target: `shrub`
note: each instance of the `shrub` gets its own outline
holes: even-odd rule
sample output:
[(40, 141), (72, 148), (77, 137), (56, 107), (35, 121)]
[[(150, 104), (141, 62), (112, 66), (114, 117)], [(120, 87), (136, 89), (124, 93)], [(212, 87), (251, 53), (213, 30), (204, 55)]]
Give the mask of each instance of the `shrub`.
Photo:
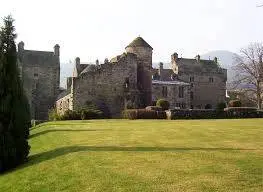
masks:
[(230, 108), (225, 108), (225, 112), (227, 117), (230, 118), (254, 118), (258, 117), (259, 112), (258, 112), (257, 108), (249, 107), (228, 107)]
[(163, 111), (158, 111), (142, 109), (131, 109), (129, 110), (125, 110), (123, 113), (123, 118), (134, 120), (135, 119), (166, 119), (166, 113)]
[(220, 102), (222, 103), (218, 103), (216, 107), (216, 110), (219, 111), (225, 111), (223, 110), (227, 107), (225, 102)]
[(79, 111), (73, 111), (75, 110), (71, 111), (73, 110), (67, 110), (64, 114), (60, 116), (60, 120), (81, 120), (81, 115)]
[(87, 109), (84, 109), (80, 111), (81, 118), (82, 120), (95, 119), (99, 119), (103, 117), (103, 112), (99, 110), (91, 109), (85, 110)]
[(241, 107), (241, 101), (239, 100), (233, 100), (229, 101), (229, 102), (228, 106), (231, 107)]
[(164, 110), (168, 110), (170, 106), (170, 104), (167, 100), (163, 99), (159, 99), (156, 104), (156, 106), (160, 107)]
[(100, 118), (110, 118), (111, 116), (110, 111), (108, 107), (105, 103), (106, 102), (100, 101), (97, 103), (95, 103), (90, 101), (86, 101), (85, 106), (81, 109), (84, 110), (82, 109), (90, 111), (89, 110), (91, 110), (91, 111), (94, 110), (98, 112), (100, 112), (98, 111), (102, 112), (102, 115), (101, 113)]
[(211, 104), (207, 104), (206, 106), (205, 104), (205, 109), (212, 109), (212, 105)]
[(50, 121), (57, 121), (61, 119), (61, 117), (57, 112), (55, 108), (54, 108), (50, 110), (48, 114), (48, 117)]

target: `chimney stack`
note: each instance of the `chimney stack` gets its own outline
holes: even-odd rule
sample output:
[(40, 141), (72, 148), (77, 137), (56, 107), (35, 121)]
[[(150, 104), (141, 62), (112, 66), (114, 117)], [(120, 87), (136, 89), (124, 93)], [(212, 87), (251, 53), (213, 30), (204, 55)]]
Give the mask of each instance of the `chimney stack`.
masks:
[(199, 64), (200, 60), (200, 57), (199, 53), (196, 57), (196, 60)]
[(18, 52), (23, 52), (24, 50), (24, 42), (22, 40), (20, 43), (19, 41), (18, 48)]
[(76, 65), (80, 65), (80, 58), (78, 57), (75, 58), (75, 63)]
[(55, 56), (60, 56), (60, 47), (57, 43), (54, 47), (54, 52)]
[(214, 57), (214, 61), (217, 65), (218, 61), (218, 58), (216, 57)]

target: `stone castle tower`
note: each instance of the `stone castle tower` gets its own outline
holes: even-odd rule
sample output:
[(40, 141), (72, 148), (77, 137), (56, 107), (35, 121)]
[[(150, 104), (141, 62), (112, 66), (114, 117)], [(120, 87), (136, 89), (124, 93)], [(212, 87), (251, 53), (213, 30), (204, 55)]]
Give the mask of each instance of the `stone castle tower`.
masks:
[(67, 110), (77, 110), (85, 107), (86, 103), (94, 103), (99, 107), (101, 111), (106, 112), (112, 117), (120, 117), (122, 110), (129, 108), (142, 108), (152, 104), (152, 48), (142, 37), (138, 37), (130, 43), (126, 48), (126, 52), (102, 63), (89, 64), (81, 63), (79, 57), (76, 58), (73, 77), (68, 78), (67, 89), (66, 91), (60, 94), (56, 103), (58, 112), (63, 113)]
[(18, 45), (18, 66), (20, 70), (20, 73), (23, 84), (24, 89), (30, 105), (31, 113), (31, 118), (34, 119), (43, 120), (48, 118), (48, 111), (53, 108), (57, 97), (59, 93), (60, 77), (60, 47), (56, 44), (53, 52), (44, 51), (26, 50), (24, 48), (24, 42), (20, 42)]
[(138, 37), (130, 43), (126, 48), (126, 52), (128, 53), (132, 53), (136, 55), (138, 59), (137, 80), (138, 89), (141, 95), (142, 100), (141, 102), (144, 106), (151, 105), (152, 103), (152, 55), (153, 49), (143, 38), (139, 37)]

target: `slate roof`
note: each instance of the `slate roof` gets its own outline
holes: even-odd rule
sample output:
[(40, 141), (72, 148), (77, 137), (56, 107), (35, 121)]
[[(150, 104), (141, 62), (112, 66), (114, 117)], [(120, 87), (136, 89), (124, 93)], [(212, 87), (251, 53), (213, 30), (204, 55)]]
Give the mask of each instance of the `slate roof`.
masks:
[(132, 41), (126, 48), (129, 47), (147, 47), (153, 49), (142, 37), (138, 37)]
[(81, 75), (85, 73), (91, 72), (96, 70), (96, 65), (87, 65), (87, 67), (79, 74)]
[(68, 89), (66, 90), (65, 90), (58, 95), (57, 100), (58, 100), (66, 96), (72, 92), (70, 91), (72, 90)]
[[(198, 63), (196, 59), (180, 58), (179, 57), (177, 62), (180, 63), (186, 64), (190, 65)], [(218, 65), (212, 60), (205, 60), (201, 59), (200, 62), (201, 65), (202, 63), (205, 68), (207, 66), (212, 67), (218, 67)]]
[(79, 64), (81, 65), (76, 65), (77, 74), (79, 75), (88, 65), (89, 64)]

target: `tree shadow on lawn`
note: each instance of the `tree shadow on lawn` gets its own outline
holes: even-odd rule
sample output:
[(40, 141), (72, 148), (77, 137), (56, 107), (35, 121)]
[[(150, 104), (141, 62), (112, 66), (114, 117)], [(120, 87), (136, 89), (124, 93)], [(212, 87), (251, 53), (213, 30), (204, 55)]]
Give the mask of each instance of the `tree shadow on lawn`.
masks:
[(82, 122), (77, 122), (71, 121), (67, 123), (59, 121), (57, 122), (51, 123), (47, 122), (43, 123), (40, 124), (30, 128), (30, 131), (44, 126), (65, 126), (63, 125), (70, 126), (83, 126), (87, 124), (88, 123), (92, 123), (87, 121), (80, 123)]
[(165, 147), (129, 147), (107, 146), (66, 146), (68, 147), (63, 147), (59, 148), (49, 151), (32, 155), (31, 156), (30, 155), (27, 163), (21, 166), (22, 168), (24, 167), (28, 167), (49, 160), (65, 155), (77, 152), (88, 152), (88, 151), (92, 152), (96, 151), (97, 152), (167, 152), (198, 151), (212, 152), (217, 151), (244, 151), (257, 150), (261, 150), (259, 149), (253, 149), (231, 148), (203, 148), (195, 147), (187, 148)]
[(39, 137), (38, 136), (52, 132), (85, 132), (96, 131), (100, 131), (111, 130), (109, 129), (52, 129), (48, 130), (45, 130), (41, 132), (33, 134), (29, 136), (29, 139), (31, 139), (35, 137)]

